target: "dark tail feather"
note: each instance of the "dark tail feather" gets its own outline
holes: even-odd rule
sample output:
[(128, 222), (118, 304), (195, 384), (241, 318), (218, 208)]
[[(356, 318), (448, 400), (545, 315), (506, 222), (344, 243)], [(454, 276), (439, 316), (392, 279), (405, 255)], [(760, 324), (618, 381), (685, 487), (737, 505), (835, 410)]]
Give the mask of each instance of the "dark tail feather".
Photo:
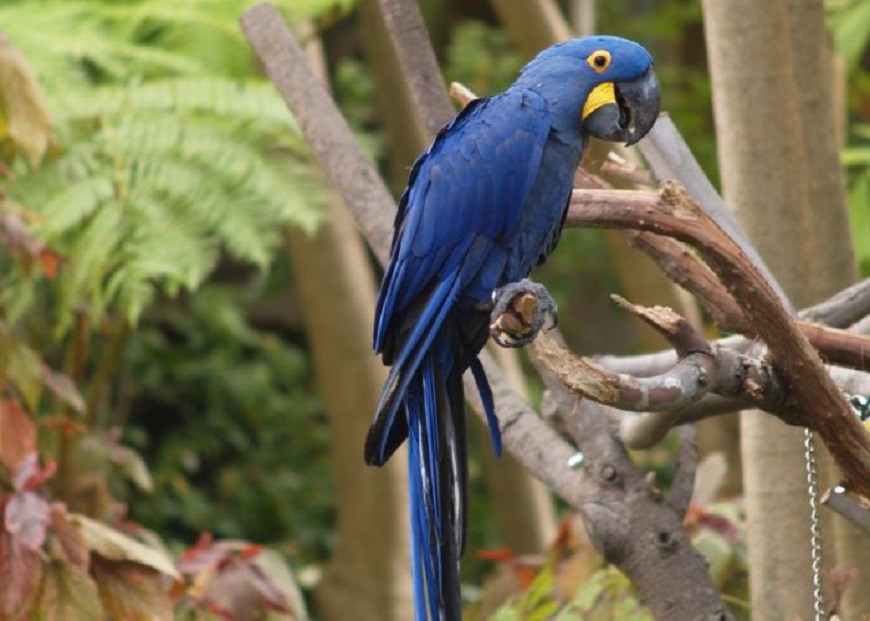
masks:
[(466, 513), (466, 451), (461, 376), (459, 372), (451, 372), (444, 378), (433, 352), (426, 356), (408, 392), (405, 405), (409, 442), (409, 485), (415, 615), (417, 621), (461, 621), (461, 604), (459, 580), (459, 560), (464, 545)]
[(461, 598), (459, 572), (459, 562), (464, 550), (466, 532), (467, 504), (467, 451), (463, 393), (461, 373), (453, 367), (445, 379), (436, 368), (436, 383), (438, 402), (437, 418), (442, 452), (439, 475), (442, 519), (441, 541), (442, 595), (444, 599), (445, 619), (461, 621)]

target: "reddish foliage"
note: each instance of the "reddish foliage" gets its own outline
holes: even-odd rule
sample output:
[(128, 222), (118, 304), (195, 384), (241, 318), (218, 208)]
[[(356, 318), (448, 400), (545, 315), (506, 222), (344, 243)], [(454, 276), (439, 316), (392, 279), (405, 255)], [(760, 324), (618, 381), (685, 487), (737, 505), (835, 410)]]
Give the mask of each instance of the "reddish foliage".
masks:
[(78, 529), (69, 523), (65, 506), (56, 502), (51, 508), (51, 520), (52, 532), (57, 539), (67, 560), (73, 565), (84, 570), (88, 570), (90, 561), (90, 554), (86, 542)]
[(134, 621), (150, 619), (172, 619), (172, 607), (169, 585), (158, 571), (134, 562), (112, 560), (95, 553), (92, 560), (92, 571), (103, 607), (115, 619)]
[(478, 558), (482, 560), (498, 562), (506, 562), (514, 559), (516, 556), (512, 549), (508, 548), (494, 548), (490, 549), (480, 550), (477, 554)]
[(52, 279), (56, 276), (62, 257), (59, 253), (47, 247), (40, 250), (37, 254), (37, 259), (42, 270), (46, 277)]
[(84, 413), (86, 406), (84, 399), (72, 379), (65, 375), (54, 371), (44, 364), (42, 372), (44, 386), (56, 397), (79, 413)]
[(37, 431), (36, 427), (31, 418), (23, 409), (17, 401), (10, 399), (5, 399), (0, 402), (0, 460), (10, 472), (14, 471), (22, 459), (30, 452), (35, 451)]
[(264, 609), (285, 613), (291, 613), (288, 598), (255, 561), (262, 550), (261, 546), (240, 541), (214, 542), (209, 533), (202, 535), (197, 543), (183, 554), (178, 564), (179, 570), (190, 578), (193, 585), (188, 592), (197, 608), (207, 611), (227, 621), (245, 621), (258, 618)]
[(738, 528), (731, 520), (724, 516), (710, 511), (702, 507), (692, 505), (688, 508), (684, 522), (684, 525), (690, 533), (700, 528), (707, 528), (717, 533), (730, 543), (734, 543), (739, 540), (740, 534)]
[(55, 462), (50, 462), (43, 468), (39, 468), (39, 459), (38, 455), (35, 451), (31, 451), (24, 456), (15, 469), (13, 475), (13, 485), (16, 491), (35, 490), (53, 476), (57, 467)]
[(46, 533), (50, 515), (50, 507), (48, 502), (41, 496), (34, 492), (25, 490), (13, 494), (5, 504), (4, 524), (6, 532), (10, 534), (16, 542), (35, 552), (41, 550), (45, 542)]
[(9, 619), (20, 619), (29, 608), (35, 598), (42, 578), (43, 570), (40, 555), (22, 544), (19, 539), (8, 533), (0, 532), (0, 618)]

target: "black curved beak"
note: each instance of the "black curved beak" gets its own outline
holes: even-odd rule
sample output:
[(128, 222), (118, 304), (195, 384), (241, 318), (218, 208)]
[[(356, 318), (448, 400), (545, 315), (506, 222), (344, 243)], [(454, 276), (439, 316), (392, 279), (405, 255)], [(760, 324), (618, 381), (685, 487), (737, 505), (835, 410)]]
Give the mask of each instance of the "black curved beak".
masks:
[(603, 105), (590, 114), (584, 121), (585, 132), (601, 139), (618, 142), (624, 142), (629, 146), (641, 140), (650, 130), (658, 117), (662, 105), (658, 80), (651, 66), (643, 75), (634, 80), (614, 83), (615, 102)]

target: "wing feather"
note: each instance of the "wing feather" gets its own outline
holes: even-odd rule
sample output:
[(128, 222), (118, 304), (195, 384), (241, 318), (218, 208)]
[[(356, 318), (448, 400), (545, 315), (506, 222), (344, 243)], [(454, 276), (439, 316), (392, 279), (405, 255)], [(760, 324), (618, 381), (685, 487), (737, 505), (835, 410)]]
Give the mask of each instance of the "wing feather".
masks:
[(383, 279), (376, 311), (374, 346), (377, 352), (383, 352), (388, 334), (397, 332), (398, 321), (421, 294), (432, 290), (437, 281), (459, 272), (461, 281), (467, 282), (475, 276), (465, 259), (478, 235), (494, 246), (516, 226), (540, 165), (552, 121), (542, 98), (530, 91), (509, 91), (498, 96), (473, 102), (449, 125), (441, 131), (431, 147), (414, 165), (396, 219), (396, 230), (390, 264)]

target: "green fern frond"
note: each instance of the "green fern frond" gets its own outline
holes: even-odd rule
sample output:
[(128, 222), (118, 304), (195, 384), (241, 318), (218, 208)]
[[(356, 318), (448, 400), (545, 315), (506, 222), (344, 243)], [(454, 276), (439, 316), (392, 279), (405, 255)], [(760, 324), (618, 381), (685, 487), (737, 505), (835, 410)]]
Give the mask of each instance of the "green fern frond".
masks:
[[(159, 291), (169, 295), (199, 287), (213, 270), (223, 248), (235, 258), (266, 268), (280, 241), (280, 228), (290, 221), (312, 231), (321, 218), (325, 184), (314, 170), (301, 132), (272, 86), (260, 78), (230, 79), (218, 76), (214, 54), (194, 52), (191, 47), (225, 41), (228, 49), (244, 45), (233, 19), (221, 14), (244, 0), (191, 0), (182, 6), (168, 0), (110, 3), (56, 0), (40, 2), (12, 2), (0, 7), (0, 23), (28, 23), (11, 37), (44, 77), (59, 149), (39, 170), (17, 168), (15, 177), (2, 183), (8, 197), (43, 218), (35, 229), (66, 257), (58, 277), (47, 288), (21, 274), (10, 275), (3, 293), (7, 317), (20, 317), (30, 305), (45, 301), (55, 314), (57, 330), (69, 328), (75, 309), (84, 305), (95, 318), (114, 306), (133, 324)], [(187, 37), (186, 27), (209, 31), (206, 37)], [(307, 0), (306, 6), (325, 5), (330, 0)], [(251, 70), (241, 61), (239, 76)]]
[(202, 65), (195, 59), (178, 52), (141, 44), (111, 35), (111, 6), (94, 2), (20, 2), (0, 6), (0, 24), (27, 24), (26, 28), (11, 29), (6, 32), (13, 44), (25, 54), (43, 80), (49, 92), (60, 92), (72, 82), (84, 85), (96, 78), (100, 80), (125, 80), (142, 75), (191, 74), (202, 71)]

